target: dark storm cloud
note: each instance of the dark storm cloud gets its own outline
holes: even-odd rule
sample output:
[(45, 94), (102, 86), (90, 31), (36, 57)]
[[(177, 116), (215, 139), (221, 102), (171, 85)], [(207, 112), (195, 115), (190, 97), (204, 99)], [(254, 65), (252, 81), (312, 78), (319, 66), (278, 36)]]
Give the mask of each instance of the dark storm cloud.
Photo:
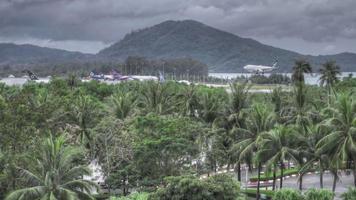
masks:
[(356, 0), (350, 0), (247, 0), (127, 0), (0, 0), (0, 38), (32, 38), (59, 41), (74, 41), (78, 40), (87, 41), (100, 41), (110, 43), (119, 40), (128, 32), (156, 24), (169, 19), (194, 19), (213, 26), (245, 37), (262, 38), (291, 38), (314, 42), (328, 42), (343, 39), (356, 39)]

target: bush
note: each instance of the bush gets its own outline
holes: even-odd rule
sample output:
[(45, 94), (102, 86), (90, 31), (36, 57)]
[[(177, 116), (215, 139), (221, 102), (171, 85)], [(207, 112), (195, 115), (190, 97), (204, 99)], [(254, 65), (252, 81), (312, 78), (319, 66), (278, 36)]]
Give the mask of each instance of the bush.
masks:
[(272, 200), (304, 200), (303, 195), (298, 191), (291, 189), (282, 189), (275, 192), (273, 197)]
[(240, 188), (239, 183), (227, 175), (216, 175), (204, 180), (191, 176), (170, 177), (165, 179), (165, 187), (158, 190), (156, 192), (149, 196), (149, 200), (169, 200), (173, 199), (178, 200), (187, 200), (185, 199), (194, 200), (214, 200), (218, 199), (231, 200), (235, 200), (243, 198), (240, 192)]
[(111, 197), (110, 200), (147, 200), (149, 195), (148, 193), (134, 193), (130, 195), (125, 197)]
[(305, 194), (305, 199), (308, 200), (333, 200), (334, 194), (330, 190), (322, 189), (319, 190), (315, 189), (309, 189)]
[[(243, 191), (247, 196), (252, 197), (256, 197), (257, 189), (253, 188), (251, 189), (246, 189)], [(269, 198), (272, 198), (274, 194), (274, 191), (270, 190), (260, 190), (260, 194), (263, 195), (264, 195)]]
[(341, 197), (342, 197), (343, 200), (355, 200), (356, 198), (356, 188), (354, 187), (352, 188), (350, 187), (347, 192), (343, 193)]

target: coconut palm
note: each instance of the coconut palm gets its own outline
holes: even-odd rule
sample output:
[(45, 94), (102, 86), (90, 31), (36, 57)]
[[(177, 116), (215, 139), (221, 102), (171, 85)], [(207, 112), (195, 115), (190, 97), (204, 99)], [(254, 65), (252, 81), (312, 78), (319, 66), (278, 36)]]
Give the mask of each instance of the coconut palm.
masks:
[[(326, 170), (329, 166), (330, 161), (327, 155), (326, 154), (322, 154), (318, 151), (317, 146), (318, 143), (330, 130), (327, 129), (327, 127), (320, 125), (311, 125), (307, 127), (307, 131), (306, 135), (300, 135), (304, 145), (303, 146), (300, 150), (302, 159), (307, 158), (307, 162), (305, 163), (299, 163), (303, 165), (299, 172), (300, 176), (299, 178), (301, 181), (303, 176), (308, 170), (316, 168), (317, 167), (320, 173), (319, 172), (320, 180), (320, 188), (323, 188), (323, 178), (324, 170)], [(315, 166), (315, 163), (317, 163), (317, 166)], [(302, 189), (301, 185), (299, 189)]]
[[(240, 153), (239, 162), (248, 159), (251, 155), (257, 151), (257, 141), (261, 134), (268, 131), (274, 127), (275, 121), (274, 113), (268, 109), (267, 105), (263, 104), (257, 104), (252, 105), (251, 111), (246, 123), (246, 128), (235, 128), (242, 136), (241, 141), (236, 144), (239, 149), (241, 149)], [(258, 171), (259, 175), (261, 171), (261, 161), (257, 159)], [(259, 198), (259, 187), (260, 181), (258, 180), (257, 192), (256, 197)]]
[(197, 92), (197, 87), (193, 84), (192, 84), (188, 86), (184, 86), (183, 88), (178, 95), (177, 98), (178, 99), (180, 100), (179, 105), (180, 109), (180, 113), (185, 116), (189, 116), (193, 117), (196, 116), (196, 111), (198, 108), (199, 102), (199, 98)]
[(328, 102), (330, 105), (331, 94), (333, 90), (335, 84), (338, 80), (338, 79), (337, 75), (341, 75), (340, 68), (336, 63), (335, 61), (327, 61), (327, 62), (323, 64), (321, 69), (319, 71), (321, 75), (319, 79), (320, 81), (320, 85), (325, 87), (327, 89), (328, 95)]
[(354, 177), (354, 185), (356, 186), (356, 145), (356, 103), (354, 99), (351, 94), (344, 93), (338, 96), (334, 106), (330, 110), (330, 118), (325, 121), (324, 124), (334, 130), (320, 140), (317, 145), (319, 154), (327, 154), (330, 158), (332, 160), (336, 162), (336, 167), (340, 168), (346, 165), (344, 164), (351, 159), (354, 163), (354, 167), (353, 171)]
[(141, 89), (142, 96), (141, 94), (138, 100), (140, 106), (143, 107), (146, 112), (154, 112), (158, 114), (163, 114), (170, 113), (175, 107), (176, 102), (174, 102), (174, 91), (170, 90), (173, 88), (170, 88), (168, 83), (162, 84), (154, 82), (147, 82)]
[(231, 83), (230, 86), (231, 92), (229, 95), (229, 100), (226, 106), (224, 115), (218, 118), (214, 121), (214, 125), (221, 128), (225, 130), (226, 134), (221, 134), (229, 137), (224, 140), (232, 142), (224, 144), (231, 144), (227, 154), (229, 154), (230, 162), (228, 166), (233, 163), (236, 163), (235, 170), (239, 181), (241, 181), (241, 164), (239, 161), (239, 152), (241, 151), (240, 147), (232, 144), (239, 142), (242, 139), (236, 130), (236, 128), (244, 128), (246, 112), (243, 111), (248, 108), (247, 102), (249, 95), (248, 91), (249, 91), (250, 86), (245, 83), (241, 84), (237, 83)]
[(79, 138), (81, 143), (84, 143), (90, 147), (91, 137), (90, 128), (93, 128), (98, 121), (100, 116), (99, 107), (100, 109), (100, 104), (93, 99), (89, 96), (85, 95), (81, 95), (75, 99), (73, 103), (69, 107), (68, 116), (71, 123), (79, 127)]
[[(244, 128), (245, 120), (245, 114), (244, 110), (247, 109), (248, 105), (247, 106), (249, 95), (249, 90), (251, 86), (246, 83), (248, 82), (246, 82), (242, 84), (234, 83), (230, 84), (231, 93), (227, 111), (227, 117), (226, 122), (228, 128), (230, 132), (234, 132), (234, 130), (236, 127), (240, 128)], [(230, 153), (231, 155), (237, 159), (233, 159), (237, 162), (236, 168), (235, 166), (235, 171), (237, 171), (238, 177), (238, 181), (241, 181), (241, 161), (239, 161), (239, 155), (238, 155), (241, 149), (233, 149), (237, 147), (232, 146)], [(238, 134), (234, 134), (238, 136), (234, 138), (235, 142), (240, 142), (241, 138)]]
[(311, 73), (312, 71), (312, 70), (311, 66), (309, 62), (303, 59), (298, 59), (300, 60), (296, 60), (293, 68), (292, 79), (293, 82), (296, 83), (305, 82), (304, 75), (304, 73)]
[(308, 105), (309, 102), (307, 98), (308, 96), (308, 89), (304, 83), (300, 82), (294, 86), (294, 87), (292, 95), (292, 101), (291, 99), (292, 104), (284, 114), (284, 122), (285, 120), (287, 124), (294, 124), (298, 126), (302, 132), (303, 133), (307, 132), (306, 131), (306, 127), (311, 124), (311, 117), (313, 114), (311, 111), (310, 107)]
[(115, 116), (119, 119), (124, 119), (130, 115), (132, 114), (135, 109), (136, 105), (136, 96), (131, 92), (126, 92), (118, 91), (110, 97), (110, 106), (113, 106), (109, 109), (112, 110), (113, 110)]
[(198, 110), (198, 114), (200, 118), (204, 120), (205, 122), (210, 123), (214, 122), (220, 115), (221, 114), (223, 113), (222, 110), (223, 107), (225, 102), (223, 102), (221, 98), (213, 91), (207, 91), (200, 95), (199, 98), (200, 106), (199, 104), (200, 109)]
[(73, 74), (69, 74), (66, 80), (68, 85), (69, 86), (71, 90), (78, 85), (79, 85), (80, 81), (80, 80), (77, 75), (72, 73)]
[[(291, 128), (287, 126), (283, 126), (279, 125), (268, 132), (265, 132), (261, 134), (257, 141), (258, 149), (257, 156), (269, 160), (265, 163), (267, 168), (274, 168), (274, 171), (279, 164), (281, 173), (280, 180), (280, 188), (284, 187), (283, 186), (283, 174), (285, 166), (284, 161), (288, 159), (291, 159), (296, 162), (297, 160), (296, 156), (298, 152), (294, 146), (294, 144), (298, 143), (298, 139), (295, 132)], [(275, 179), (274, 182), (275, 184)]]
[(271, 101), (274, 105), (274, 111), (276, 115), (276, 121), (280, 123), (284, 122), (281, 120), (282, 116), (282, 108), (283, 98), (282, 91), (281, 87), (276, 87), (278, 88), (273, 89), (271, 96)]
[(76, 164), (76, 161), (81, 157), (82, 153), (81, 149), (65, 145), (65, 139), (62, 137), (54, 138), (50, 137), (45, 141), (36, 161), (36, 165), (32, 168), (26, 169), (20, 169), (23, 180), (28, 184), (28, 187), (11, 192), (6, 198), (6, 200), (53, 200), (57, 199), (64, 200), (89, 199), (94, 199), (90, 194), (92, 190), (96, 188), (96, 186), (93, 182), (81, 179), (85, 175), (90, 175), (90, 170), (85, 166)]

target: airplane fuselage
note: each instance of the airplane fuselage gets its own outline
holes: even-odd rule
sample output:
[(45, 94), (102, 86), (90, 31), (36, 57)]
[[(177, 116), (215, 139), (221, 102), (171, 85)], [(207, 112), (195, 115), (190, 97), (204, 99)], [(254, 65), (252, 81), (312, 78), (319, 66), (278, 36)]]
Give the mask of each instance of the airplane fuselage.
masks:
[(254, 73), (261, 73), (270, 72), (274, 70), (276, 68), (274, 67), (269, 66), (257, 65), (247, 65), (243, 67), (243, 68), (249, 72)]

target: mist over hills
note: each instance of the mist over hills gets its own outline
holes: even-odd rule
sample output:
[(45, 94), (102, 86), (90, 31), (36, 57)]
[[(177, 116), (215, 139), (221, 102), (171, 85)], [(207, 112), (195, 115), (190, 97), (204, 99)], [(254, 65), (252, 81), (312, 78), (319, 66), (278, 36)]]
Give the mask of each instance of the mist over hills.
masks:
[(304, 58), (311, 62), (315, 72), (322, 62), (329, 60), (335, 60), (343, 71), (356, 71), (356, 53), (344, 53), (332, 55), (324, 55), (318, 56), (304, 55), (291, 51), (266, 45), (252, 39), (240, 37), (236, 35), (223, 31), (214, 28), (193, 20), (185, 20), (183, 21), (166, 21), (157, 25), (140, 30), (135, 31), (126, 35), (123, 39), (109, 47), (102, 50), (97, 55), (40, 47), (28, 45), (0, 44), (0, 65), (23, 64), (53, 63), (68, 62), (86, 62), (97, 61), (124, 62), (128, 56), (138, 56), (145, 57), (149, 59), (162, 59), (191, 58), (207, 64), (210, 71), (219, 72), (243, 72), (243, 66), (247, 64), (253, 64), (270, 65), (275, 59), (279, 59), (279, 72), (290, 72), (292, 68), (295, 59)]

